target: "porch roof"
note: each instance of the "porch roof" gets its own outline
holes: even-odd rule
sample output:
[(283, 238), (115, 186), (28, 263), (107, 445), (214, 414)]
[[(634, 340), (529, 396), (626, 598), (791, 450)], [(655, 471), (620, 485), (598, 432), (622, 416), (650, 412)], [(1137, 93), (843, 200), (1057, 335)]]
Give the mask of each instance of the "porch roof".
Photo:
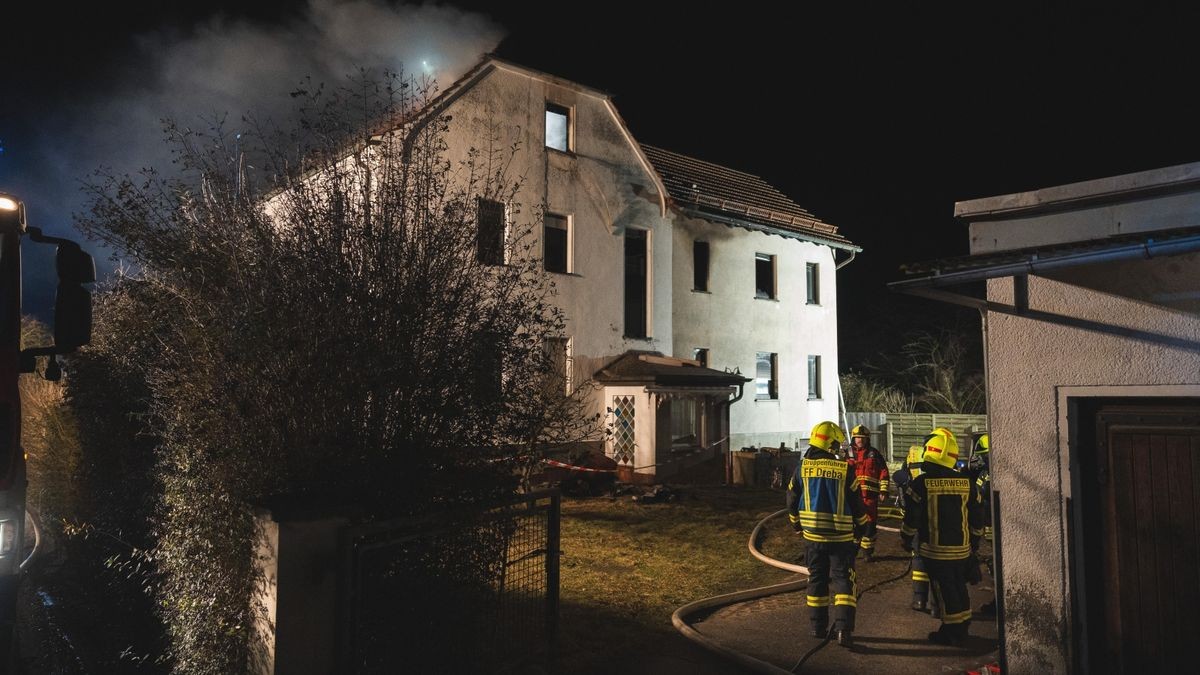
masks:
[(598, 383), (612, 385), (646, 385), (662, 387), (725, 387), (741, 385), (751, 380), (742, 375), (701, 366), (698, 361), (664, 356), (658, 352), (630, 350), (595, 372), (594, 378)]

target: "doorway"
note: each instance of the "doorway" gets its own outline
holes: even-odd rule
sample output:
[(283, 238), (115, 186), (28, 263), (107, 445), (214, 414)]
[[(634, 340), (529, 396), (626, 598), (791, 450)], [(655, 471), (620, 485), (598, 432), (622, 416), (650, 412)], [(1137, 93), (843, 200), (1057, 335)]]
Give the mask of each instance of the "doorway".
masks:
[(1071, 516), (1069, 536), (1073, 562), (1071, 573), (1075, 672), (1100, 673), (1173, 672), (1191, 659), (1194, 636), (1200, 632), (1200, 399), (1071, 399)]

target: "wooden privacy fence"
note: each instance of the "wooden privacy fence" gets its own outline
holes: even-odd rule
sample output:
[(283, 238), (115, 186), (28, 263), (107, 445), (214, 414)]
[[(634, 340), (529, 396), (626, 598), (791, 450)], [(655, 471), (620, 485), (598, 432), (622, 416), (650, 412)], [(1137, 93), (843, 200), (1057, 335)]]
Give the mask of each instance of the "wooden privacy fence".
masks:
[(862, 423), (872, 431), (872, 444), (883, 453), (889, 462), (899, 463), (904, 460), (909, 446), (919, 444), (934, 428), (944, 427), (953, 432), (958, 439), (964, 457), (970, 446), (971, 434), (987, 432), (988, 426), (987, 415), (974, 414), (910, 413), (846, 412), (848, 430)]

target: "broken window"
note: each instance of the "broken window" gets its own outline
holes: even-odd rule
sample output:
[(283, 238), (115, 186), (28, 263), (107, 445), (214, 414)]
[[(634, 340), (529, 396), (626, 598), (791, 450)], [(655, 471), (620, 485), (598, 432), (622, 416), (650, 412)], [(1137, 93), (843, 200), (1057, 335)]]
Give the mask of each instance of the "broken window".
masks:
[(647, 266), (648, 260), (647, 232), (643, 230), (627, 229), (625, 236), (625, 338), (647, 338), (647, 296), (648, 274)]
[(568, 218), (560, 215), (546, 214), (544, 218), (543, 239), (543, 262), (545, 271), (561, 273), (571, 273), (570, 238), (570, 223)]
[(482, 263), (488, 265), (502, 265), (505, 261), (504, 248), (506, 232), (506, 211), (504, 203), (480, 198), (478, 202), (477, 225), (477, 259)]
[(756, 357), (755, 396), (759, 400), (771, 400), (778, 399), (777, 358), (777, 353), (757, 352)]
[(545, 109), (545, 143), (546, 147), (565, 152), (571, 151), (570, 136), (570, 108), (547, 102)]
[(699, 291), (708, 291), (709, 273), (709, 242), (695, 241), (693, 245), (694, 280), (693, 289)]
[(755, 276), (756, 282), (756, 298), (773, 299), (776, 297), (776, 283), (775, 256), (766, 254), (756, 254), (756, 272)]

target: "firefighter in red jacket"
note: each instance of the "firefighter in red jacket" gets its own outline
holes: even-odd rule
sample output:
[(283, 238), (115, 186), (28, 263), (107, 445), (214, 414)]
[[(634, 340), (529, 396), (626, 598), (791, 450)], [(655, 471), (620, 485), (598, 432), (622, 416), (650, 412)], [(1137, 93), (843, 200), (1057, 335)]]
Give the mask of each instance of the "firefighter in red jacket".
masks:
[(874, 562), (875, 539), (877, 531), (878, 507), (881, 497), (887, 496), (889, 485), (889, 473), (886, 462), (881, 453), (870, 445), (870, 430), (861, 424), (854, 427), (851, 433), (855, 475), (855, 488), (861, 496), (869, 521), (860, 542), (860, 548), (865, 554), (866, 562)]
[(958, 456), (958, 446), (952, 433), (939, 429), (925, 441), (922, 474), (911, 481), (905, 489), (906, 507), (901, 536), (903, 547), (908, 550), (918, 549), (917, 554), (925, 559), (933, 592), (941, 611), (941, 625), (937, 631), (929, 633), (928, 640), (939, 644), (960, 645), (965, 644), (972, 615), (967, 587), (969, 570), (972, 563), (979, 569), (973, 556), (983, 532), (983, 509), (975, 483), (967, 476), (954, 469)]

